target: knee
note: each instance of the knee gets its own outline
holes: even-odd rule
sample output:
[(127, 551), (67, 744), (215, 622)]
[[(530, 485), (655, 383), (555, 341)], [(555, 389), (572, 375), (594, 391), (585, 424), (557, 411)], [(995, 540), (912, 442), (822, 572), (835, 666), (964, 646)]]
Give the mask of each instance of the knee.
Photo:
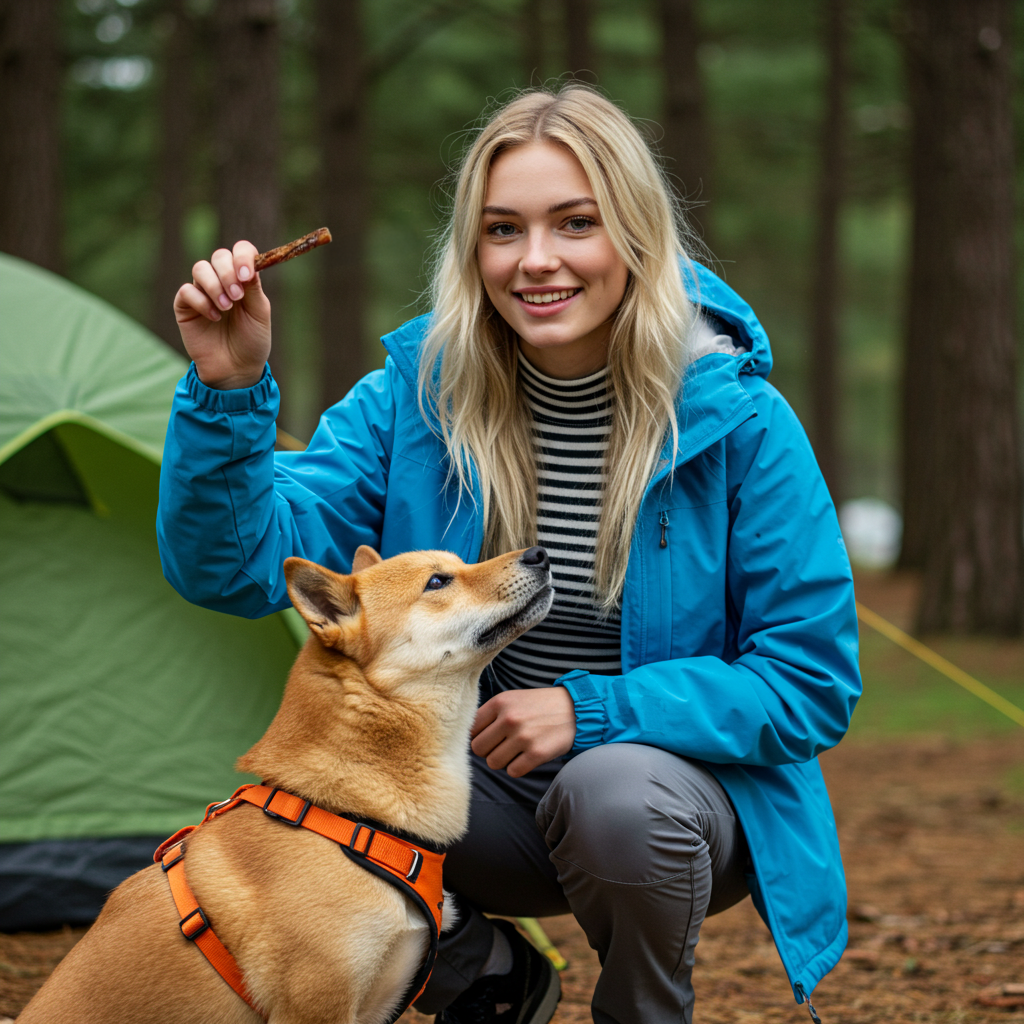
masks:
[(568, 762), (558, 775), (538, 808), (537, 821), (554, 858), (571, 861), (604, 878), (626, 881), (648, 881), (685, 869), (688, 859), (704, 845), (696, 809), (665, 783), (666, 771), (659, 771), (658, 760), (676, 757), (654, 748), (633, 744), (612, 744), (590, 749)]

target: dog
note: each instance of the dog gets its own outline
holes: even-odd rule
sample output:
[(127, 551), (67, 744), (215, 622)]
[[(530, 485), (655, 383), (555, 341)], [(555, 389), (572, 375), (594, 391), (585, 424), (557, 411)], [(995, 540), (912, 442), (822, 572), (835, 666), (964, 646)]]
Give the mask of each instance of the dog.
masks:
[[(481, 672), (498, 651), (546, 616), (553, 598), (548, 557), (541, 547), (515, 552), (471, 566), (449, 552), (412, 552), (384, 560), (369, 546), (356, 550), (351, 575), (341, 575), (297, 557), (284, 561), (289, 596), (311, 631), (291, 670), (280, 708), (263, 737), (236, 764), (289, 794), (354, 821), (370, 819), (443, 848), (467, 830), (470, 791), (469, 738)], [(383, 1024), (399, 1009), (428, 950), (429, 924), (408, 896), (340, 852), (337, 844), (303, 828), (290, 828), (247, 804), (206, 822), (187, 839), (187, 880), (216, 934), (237, 961), (253, 1003), (272, 1024), (337, 1021), (349, 1024)], [(235, 993), (179, 929), (179, 913), (159, 864), (128, 877), (110, 896), (95, 924), (64, 959), (17, 1020), (22, 1024), (214, 1024), (256, 1024), (262, 1017)]]

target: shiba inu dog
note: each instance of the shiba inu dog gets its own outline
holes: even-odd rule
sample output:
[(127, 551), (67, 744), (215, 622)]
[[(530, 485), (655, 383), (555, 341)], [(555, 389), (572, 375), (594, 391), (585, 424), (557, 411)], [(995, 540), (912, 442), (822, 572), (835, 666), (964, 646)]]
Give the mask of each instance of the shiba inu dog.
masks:
[[(296, 557), (284, 562), (289, 595), (311, 632), (291, 671), (279, 711), (262, 738), (238, 762), (238, 769), (256, 774), (270, 786), (348, 820), (371, 820), (441, 847), (459, 838), (467, 827), (470, 787), (468, 741), (481, 671), (500, 649), (545, 617), (553, 598), (547, 554), (533, 547), (470, 566), (448, 552), (412, 552), (385, 560), (365, 545), (356, 552), (351, 575), (341, 575)], [(303, 828), (290, 828), (247, 804), (206, 822), (186, 839), (188, 883), (215, 934), (237, 961), (253, 1005), (272, 1022), (335, 1022), (381, 1024), (398, 1008), (427, 952), (429, 924), (407, 896), (339, 851), (338, 844)], [(191, 941), (159, 864), (128, 878), (112, 893), (96, 923), (67, 956), (18, 1019), (25, 1024), (145, 1024), (255, 1024), (261, 1017), (226, 984)]]

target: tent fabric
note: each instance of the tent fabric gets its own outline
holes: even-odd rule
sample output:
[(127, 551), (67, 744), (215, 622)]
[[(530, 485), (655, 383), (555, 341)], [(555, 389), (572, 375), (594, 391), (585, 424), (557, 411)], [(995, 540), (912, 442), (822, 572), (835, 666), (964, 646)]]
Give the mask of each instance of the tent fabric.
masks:
[[(263, 733), (279, 702), (284, 682), (305, 629), (292, 611), (254, 622), (201, 609), (179, 598), (162, 576), (154, 531), (161, 451), (175, 385), (187, 368), (183, 359), (129, 318), (63, 279), (0, 253), (0, 845), (0, 928), (32, 917), (5, 915), (5, 907), (30, 905), (30, 886), (48, 878), (55, 893), (73, 882), (77, 862), (82, 885), (95, 889), (125, 868), (122, 853), (105, 862), (102, 852), (113, 840), (142, 836), (166, 836), (201, 817), (204, 806), (252, 778), (235, 774), (233, 762)], [(39, 859), (36, 873), (23, 871), (28, 843), (53, 851), (62, 842), (79, 844), (75, 856)], [(65, 920), (82, 919), (69, 895)], [(91, 856), (81, 853), (87, 840), (101, 841)]]
[(153, 850), (167, 837), (155, 836), (45, 841), (0, 846), (0, 931), (48, 930), (62, 925), (87, 926), (97, 917), (109, 892), (128, 876), (152, 863)]

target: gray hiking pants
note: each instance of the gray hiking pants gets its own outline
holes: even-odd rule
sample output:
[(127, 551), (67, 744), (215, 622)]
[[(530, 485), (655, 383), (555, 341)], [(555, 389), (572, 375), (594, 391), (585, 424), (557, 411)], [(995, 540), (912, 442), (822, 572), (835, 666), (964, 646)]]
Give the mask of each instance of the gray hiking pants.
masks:
[(574, 913), (603, 967), (592, 1001), (595, 1024), (690, 1024), (694, 998), (690, 978), (702, 919), (742, 900), (747, 894), (745, 874), (748, 851), (728, 795), (707, 769), (697, 763), (651, 746), (622, 743), (593, 748), (569, 760), (552, 761), (519, 780), (489, 768), (480, 758), (473, 757), (473, 793), (468, 834), (447, 853), (444, 886), (457, 894), (461, 912), (458, 928), (443, 936), (430, 984), (415, 1006), (423, 1013), (436, 1013), (464, 991), (477, 976), (492, 948), (492, 927), (483, 914), (538, 917)]

